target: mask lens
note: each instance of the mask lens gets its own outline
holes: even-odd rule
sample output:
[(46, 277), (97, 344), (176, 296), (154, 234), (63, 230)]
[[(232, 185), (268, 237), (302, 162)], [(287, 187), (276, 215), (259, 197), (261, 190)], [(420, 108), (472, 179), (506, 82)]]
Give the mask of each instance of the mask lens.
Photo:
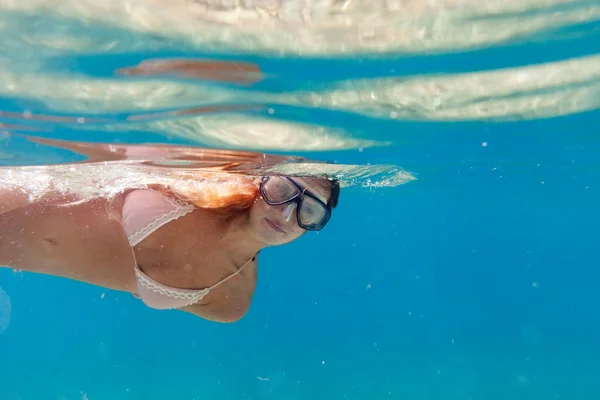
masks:
[(273, 176), (268, 179), (265, 183), (263, 187), (263, 195), (267, 202), (276, 203), (282, 203), (287, 201), (295, 197), (300, 193), (298, 188), (286, 179), (279, 177)]
[(308, 227), (317, 227), (321, 225), (328, 215), (328, 211), (319, 203), (311, 197), (305, 196), (300, 210), (299, 217), (299, 222), (304, 225)]

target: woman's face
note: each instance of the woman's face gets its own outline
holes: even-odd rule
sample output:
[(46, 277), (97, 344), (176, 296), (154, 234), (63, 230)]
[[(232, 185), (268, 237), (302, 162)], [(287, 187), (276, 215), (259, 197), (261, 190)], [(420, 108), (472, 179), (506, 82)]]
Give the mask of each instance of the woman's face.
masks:
[[(285, 244), (290, 242), (302, 236), (306, 231), (299, 226), (297, 218), (296, 202), (291, 202), (279, 205), (269, 205), (261, 195), (259, 195), (250, 210), (250, 223), (253, 230), (258, 235), (258, 240), (270, 246)], [(307, 178), (297, 178), (295, 177), (291, 179), (302, 188), (307, 190), (324, 203), (327, 204), (331, 193), (331, 182), (325, 179)]]

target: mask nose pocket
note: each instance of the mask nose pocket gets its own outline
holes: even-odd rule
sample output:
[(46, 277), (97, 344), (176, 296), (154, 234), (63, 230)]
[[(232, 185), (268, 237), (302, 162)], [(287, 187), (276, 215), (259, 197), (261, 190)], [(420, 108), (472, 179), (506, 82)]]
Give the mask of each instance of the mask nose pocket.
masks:
[(295, 203), (290, 203), (285, 205), (284, 206), (283, 213), (283, 217), (286, 222), (289, 222), (291, 217), (292, 217), (294, 209), (295, 209)]

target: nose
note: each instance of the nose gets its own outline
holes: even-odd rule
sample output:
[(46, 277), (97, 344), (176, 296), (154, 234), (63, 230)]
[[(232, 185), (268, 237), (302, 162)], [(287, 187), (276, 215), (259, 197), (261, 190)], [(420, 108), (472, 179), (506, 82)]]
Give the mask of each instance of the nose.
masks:
[(282, 211), (282, 213), (283, 217), (286, 222), (289, 222), (291, 217), (292, 217), (296, 204), (294, 203), (289, 203), (285, 205)]

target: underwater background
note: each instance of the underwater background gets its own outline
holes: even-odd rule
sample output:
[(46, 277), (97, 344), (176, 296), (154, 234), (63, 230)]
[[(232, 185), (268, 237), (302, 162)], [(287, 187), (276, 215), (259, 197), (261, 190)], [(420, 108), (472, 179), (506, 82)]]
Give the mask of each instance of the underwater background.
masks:
[[(600, 195), (600, 4), (593, 1), (538, 2), (532, 9), (486, 10), (488, 24), (515, 32), (469, 45), (416, 49), (369, 49), (369, 54), (315, 47), (285, 44), (255, 44), (244, 51), (222, 40), (207, 48), (167, 35), (91, 22), (83, 17), (35, 8), (20, 7), (2, 0), (3, 46), (0, 99), (0, 166), (13, 167), (76, 161), (78, 156), (49, 147), (29, 144), (13, 134), (84, 141), (124, 143), (165, 143), (281, 153), (352, 165), (393, 165), (415, 177), (401, 184), (358, 181), (342, 189), (339, 205), (327, 227), (290, 244), (261, 251), (258, 285), (249, 314), (235, 324), (218, 324), (179, 312), (150, 310), (131, 295), (50, 276), (0, 269), (0, 400), (258, 399), (569, 400), (600, 399), (600, 290), (598, 231)], [(171, 57), (248, 61), (259, 66), (266, 79), (249, 86), (176, 77), (166, 79), (114, 77), (112, 71), (147, 60)], [(173, 110), (230, 105), (253, 106), (241, 111), (196, 110), (178, 119), (166, 114)], [(61, 46), (49, 32), (77, 38), (88, 47)], [(518, 31), (527, 15), (539, 22), (544, 15), (553, 18), (526, 33)], [(92, 38), (116, 43), (113, 47), (91, 46)], [(442, 24), (446, 19), (441, 9), (427, 20)], [(130, 117), (156, 113), (139, 124)]]

